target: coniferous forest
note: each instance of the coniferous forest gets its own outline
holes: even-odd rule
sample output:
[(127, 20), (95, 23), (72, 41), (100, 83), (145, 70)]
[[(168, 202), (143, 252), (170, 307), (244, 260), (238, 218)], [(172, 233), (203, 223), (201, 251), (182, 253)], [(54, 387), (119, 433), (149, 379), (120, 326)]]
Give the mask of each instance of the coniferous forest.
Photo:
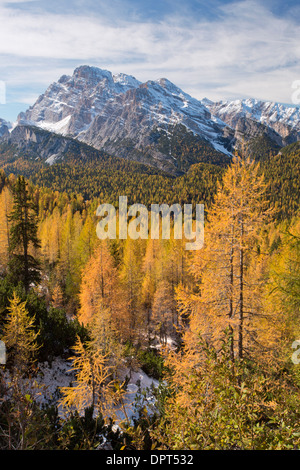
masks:
[[(0, 170), (0, 338), (6, 349), (6, 361), (1, 366), (0, 449), (7, 450), (291, 450), (300, 448), (300, 374), (298, 352), (300, 345), (299, 317), (300, 311), (300, 242), (299, 191), (300, 152), (298, 146), (291, 145), (278, 154), (260, 159), (241, 154), (222, 165), (196, 163), (182, 176), (174, 177), (136, 163), (123, 162), (117, 170), (111, 162), (101, 164), (59, 163), (45, 168), (22, 166)], [(185, 250), (185, 240), (172, 236), (168, 239), (98, 239), (96, 231), (98, 205), (105, 202), (117, 206), (120, 195), (127, 195), (129, 204), (205, 204), (204, 246), (199, 250)]]

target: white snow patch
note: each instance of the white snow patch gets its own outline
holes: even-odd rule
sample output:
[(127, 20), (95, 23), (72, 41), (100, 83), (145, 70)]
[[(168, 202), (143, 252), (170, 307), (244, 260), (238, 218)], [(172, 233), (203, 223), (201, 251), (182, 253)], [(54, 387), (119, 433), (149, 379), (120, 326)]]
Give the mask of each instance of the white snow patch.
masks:
[(61, 358), (55, 358), (50, 367), (49, 362), (45, 362), (39, 365), (39, 371), (37, 376), (36, 381), (39, 385), (43, 387), (43, 392), (40, 399), (40, 402), (45, 403), (49, 402), (55, 399), (55, 394), (59, 393), (59, 387), (66, 387), (70, 386), (70, 383), (75, 380), (75, 375), (73, 371), (70, 371), (72, 367), (72, 363)]
[[(36, 391), (36, 387), (32, 386), (32, 392), (39, 404), (56, 403), (60, 395), (60, 387), (69, 387), (72, 382), (76, 382), (76, 373), (72, 368), (72, 362), (59, 357), (50, 364), (47, 361), (38, 365), (39, 369), (34, 381), (39, 387), (37, 395)], [(124, 404), (123, 409), (116, 410), (116, 414), (117, 418), (116, 425), (125, 420), (133, 421), (133, 419), (138, 417), (138, 412), (135, 405), (137, 397), (143, 392), (144, 398), (144, 404), (150, 414), (155, 404), (155, 399), (152, 392), (153, 388), (158, 388), (159, 381), (150, 377), (140, 369), (131, 372), (125, 367), (121, 374), (121, 380), (129, 376), (130, 378), (124, 398)], [(64, 411), (59, 408), (59, 416), (64, 417)]]
[(72, 115), (68, 115), (68, 116), (61, 120), (55, 123), (53, 123), (45, 121), (40, 121), (34, 124), (37, 125), (43, 129), (54, 133), (61, 134), (63, 135), (67, 133), (68, 129), (68, 125), (70, 121)]
[(222, 145), (218, 143), (211, 141), (213, 142), (211, 142), (215, 149), (216, 150), (229, 156), (232, 157), (232, 153), (231, 153)]
[(49, 164), (50, 166), (55, 163), (56, 160), (59, 155), (60, 154), (55, 154), (51, 155), (51, 156), (47, 158), (45, 162)]
[[(116, 426), (120, 422), (127, 420), (133, 423), (133, 420), (138, 418), (138, 413), (139, 401), (141, 406), (146, 408), (148, 415), (152, 413), (155, 407), (155, 398), (153, 394), (153, 388), (157, 388), (159, 385), (159, 381), (151, 378), (140, 369), (131, 373), (131, 378), (127, 386), (127, 391), (124, 398), (124, 407), (116, 412), (117, 418)], [(142, 397), (142, 402), (140, 401)]]

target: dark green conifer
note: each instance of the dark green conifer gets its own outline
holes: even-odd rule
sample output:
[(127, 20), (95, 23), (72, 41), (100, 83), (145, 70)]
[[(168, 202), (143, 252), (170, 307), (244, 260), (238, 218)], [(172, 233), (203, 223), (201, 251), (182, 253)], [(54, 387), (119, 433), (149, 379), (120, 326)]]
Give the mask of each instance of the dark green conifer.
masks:
[(38, 260), (32, 255), (32, 250), (40, 247), (40, 245), (37, 234), (38, 227), (37, 222), (37, 211), (28, 190), (26, 181), (23, 176), (19, 176), (12, 188), (14, 200), (13, 203), (13, 208), (9, 216), (9, 220), (11, 224), (10, 233), (10, 251), (9, 274), (11, 281), (15, 284), (21, 283), (24, 287), (27, 294), (30, 286), (39, 282), (40, 278), (40, 268)]

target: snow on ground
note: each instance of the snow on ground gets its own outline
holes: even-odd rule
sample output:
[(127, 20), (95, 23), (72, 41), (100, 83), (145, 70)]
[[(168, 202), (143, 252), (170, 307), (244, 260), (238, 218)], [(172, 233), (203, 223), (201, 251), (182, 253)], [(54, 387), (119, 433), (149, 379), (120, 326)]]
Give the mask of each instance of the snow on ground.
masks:
[(36, 380), (39, 386), (41, 386), (43, 391), (38, 401), (45, 404), (50, 403), (55, 400), (59, 393), (59, 387), (66, 387), (70, 386), (71, 382), (75, 380), (75, 375), (74, 371), (69, 371), (72, 367), (72, 363), (61, 358), (55, 358), (50, 367), (49, 362), (45, 362), (39, 365), (39, 371)]
[(124, 406), (125, 410), (120, 410), (116, 413), (117, 417), (117, 421), (122, 421), (127, 419), (131, 421), (135, 418), (138, 418), (138, 406), (146, 407), (148, 414), (152, 413), (155, 406), (155, 398), (153, 394), (153, 387), (157, 388), (160, 382), (151, 378), (140, 369), (135, 372), (131, 372), (131, 378), (127, 386), (127, 392), (124, 398)]
[[(39, 364), (39, 371), (35, 380), (36, 383), (39, 387), (38, 391), (39, 393), (36, 397), (37, 402), (41, 404), (55, 404), (60, 395), (59, 387), (68, 387), (76, 378), (75, 373), (72, 369), (72, 362), (61, 358), (56, 358), (50, 366), (47, 362)], [(145, 405), (150, 414), (155, 404), (155, 399), (152, 392), (153, 387), (158, 387), (159, 382), (149, 376), (139, 369), (130, 373), (128, 369), (124, 368), (122, 375), (123, 380), (126, 376), (130, 377), (127, 387), (127, 391), (124, 397), (124, 409), (116, 413), (117, 418), (117, 422), (126, 419), (133, 420), (133, 418), (138, 417), (138, 411), (135, 405), (142, 397), (144, 407)], [(59, 415), (63, 417), (63, 412), (59, 408)], [(32, 395), (35, 395), (34, 390)]]

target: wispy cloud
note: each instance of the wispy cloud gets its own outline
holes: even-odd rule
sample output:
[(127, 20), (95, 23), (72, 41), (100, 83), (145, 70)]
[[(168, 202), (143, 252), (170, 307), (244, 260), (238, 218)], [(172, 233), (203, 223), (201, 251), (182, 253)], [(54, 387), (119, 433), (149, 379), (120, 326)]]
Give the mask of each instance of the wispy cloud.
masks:
[[(31, 95), (34, 83), (38, 87), (47, 85), (64, 73), (70, 73), (75, 65), (86, 63), (135, 75), (140, 80), (154, 79), (164, 75), (188, 92), (199, 98), (206, 96), (212, 99), (230, 98), (249, 96), (286, 102), (290, 102), (292, 81), (300, 78), (299, 62), (300, 58), (300, 33), (298, 22), (292, 17), (279, 17), (272, 13), (268, 7), (258, 1), (240, 1), (219, 5), (218, 14), (212, 19), (194, 18), (186, 11), (163, 16), (162, 21), (152, 20), (112, 18), (108, 22), (107, 11), (103, 14), (97, 10), (97, 14), (83, 10), (81, 15), (69, 13), (60, 14), (33, 8), (26, 10), (11, 7), (8, 1), (0, 1), (0, 17), (1, 21), (0, 38), (0, 79), (7, 80), (9, 85), (20, 93), (23, 84), (24, 96)], [(25, 89), (31, 87), (30, 93)]]

